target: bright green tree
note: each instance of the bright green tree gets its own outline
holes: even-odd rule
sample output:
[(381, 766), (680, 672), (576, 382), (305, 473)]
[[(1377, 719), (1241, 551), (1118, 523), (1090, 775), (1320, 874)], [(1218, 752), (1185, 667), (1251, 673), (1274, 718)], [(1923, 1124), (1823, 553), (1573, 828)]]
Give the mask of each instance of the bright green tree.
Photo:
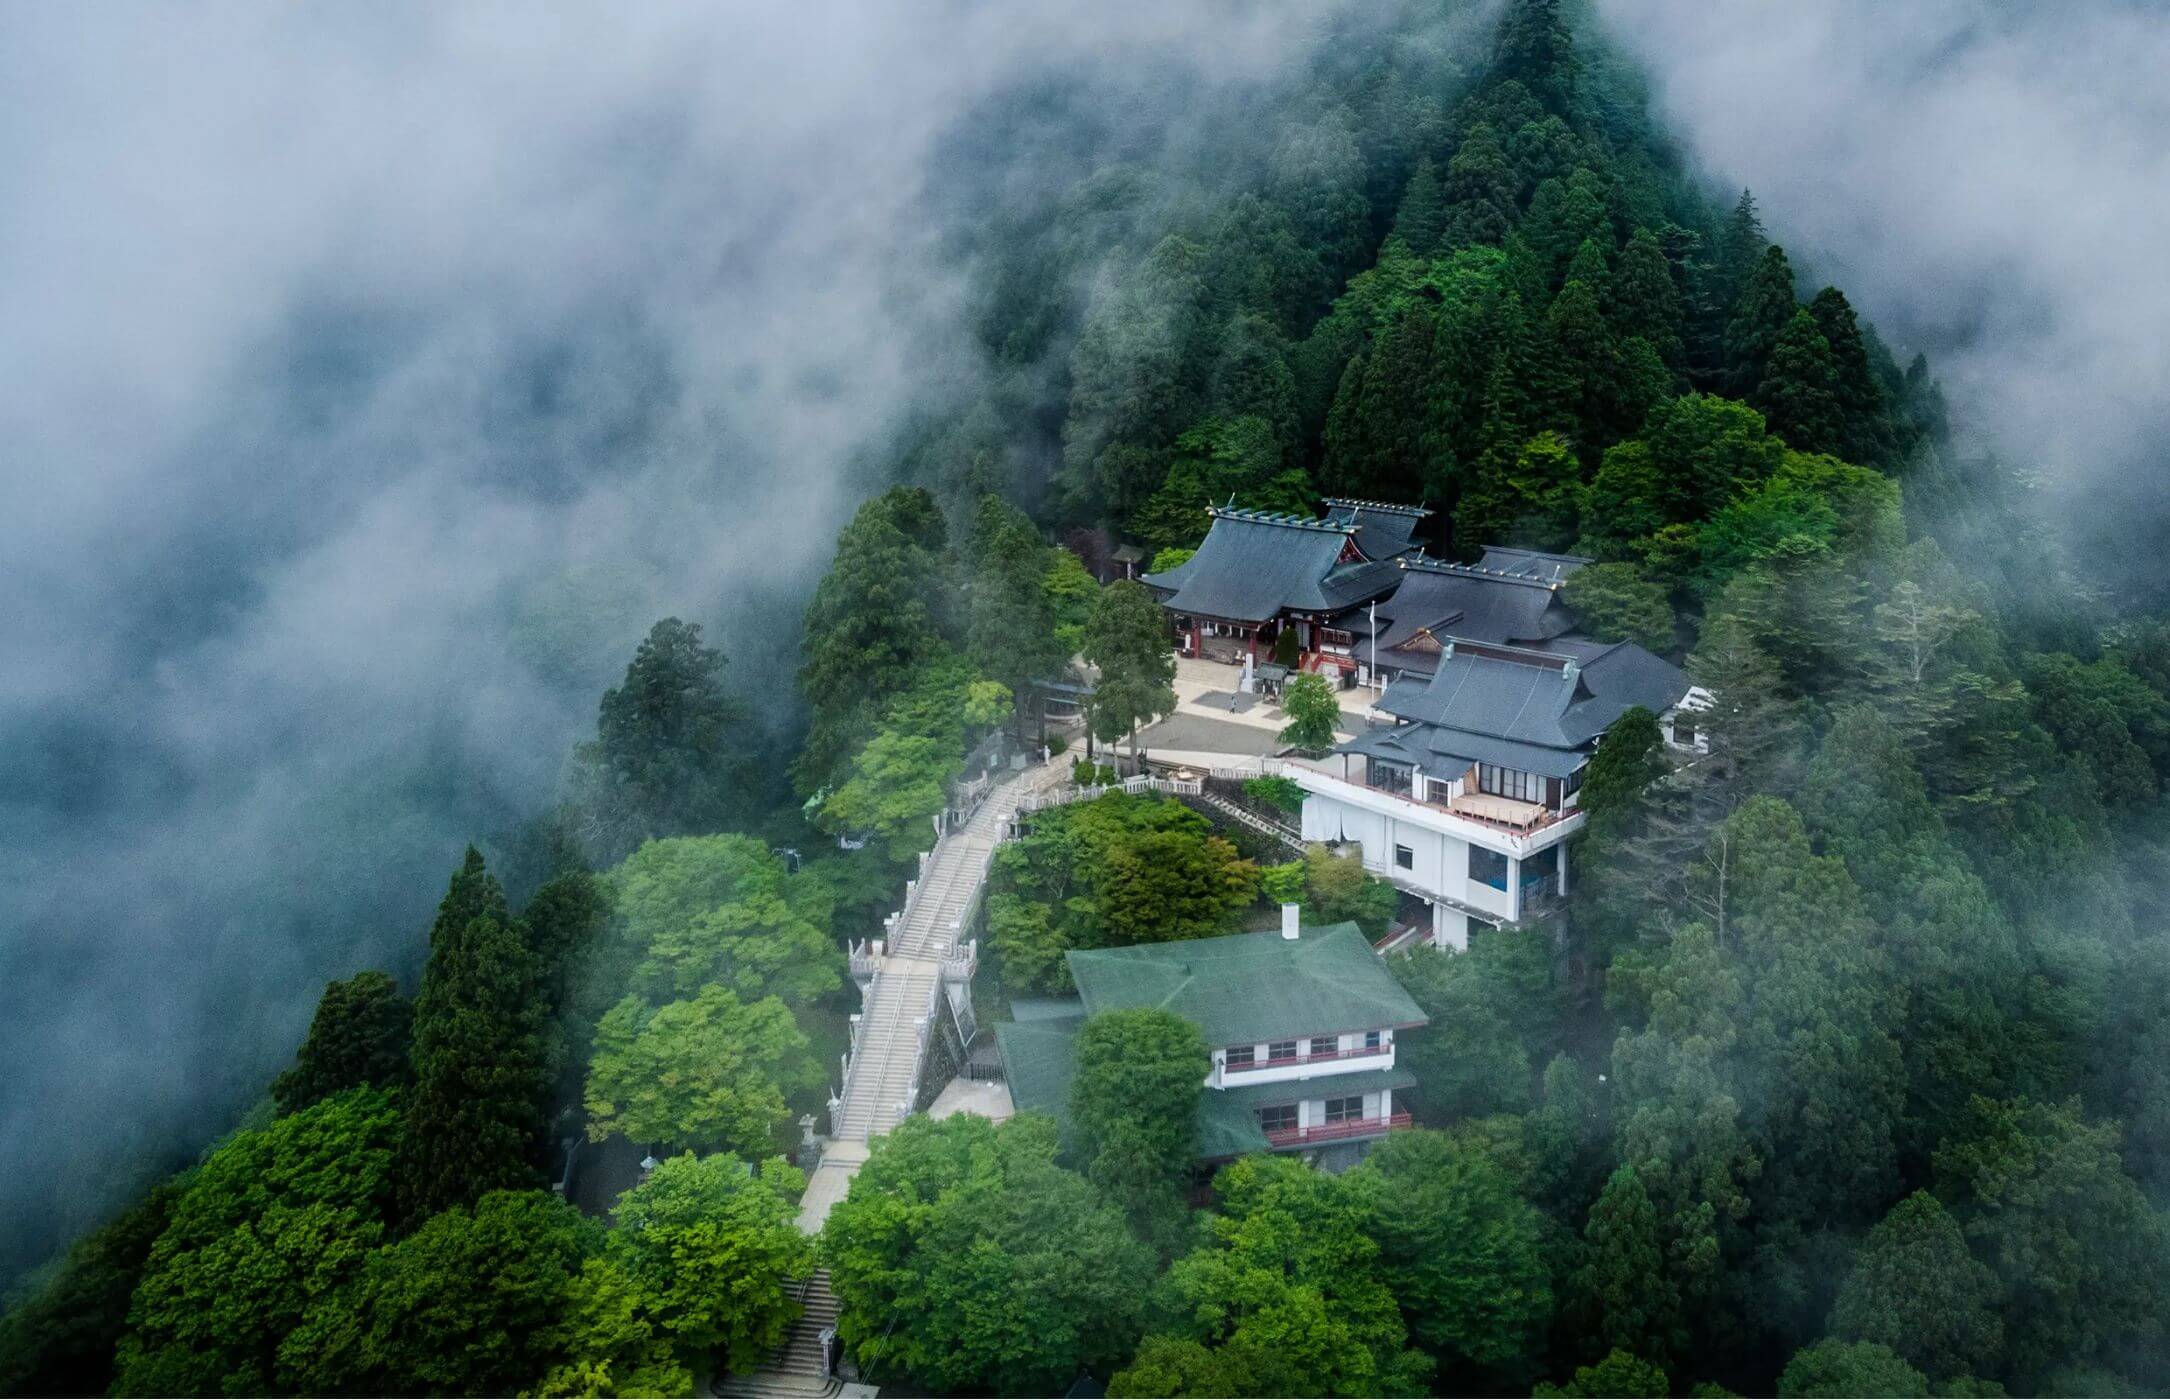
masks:
[(1086, 1020), (1077, 1045), (1077, 1073), (1071, 1088), (1069, 1122), (1087, 1178), (1126, 1208), (1146, 1239), (1168, 1242), (1182, 1228), (1187, 1213), (1183, 1198), (1192, 1159), (1201, 1088), (1212, 1065), (1207, 1048), (1195, 1024), (1155, 1007), (1102, 1013)]
[(786, 1115), (784, 1087), (799, 1088), (809, 1073), (807, 1040), (782, 1002), (773, 996), (748, 1003), (719, 983), (704, 988), (692, 998), (654, 1007), (631, 995), (614, 1007), (600, 1022), (587, 1085), (588, 1135), (597, 1142), (617, 1131), (636, 1141), (692, 1150), (730, 1150), (751, 1158), (765, 1154)]
[(123, 1395), (261, 1394), (312, 1390), (303, 1367), (307, 1358), (286, 1345), (313, 1305), (338, 1293), (386, 1236), (399, 1116), (387, 1097), (374, 1089), (354, 1089), (226, 1140), (188, 1179), (150, 1253), (128, 1315), (131, 1329), (118, 1354), (115, 1393)]
[(1865, 1342), (1849, 1342), (1827, 1338), (1794, 1354), (1779, 1379), (1778, 1394), (1785, 1400), (1849, 1400), (1853, 1397), (1926, 1397), (1932, 1394), (1926, 1377), (1884, 1345)]
[(1371, 1212), (1368, 1233), (1378, 1242), (1384, 1280), (1401, 1306), (1417, 1342), (1433, 1354), (1480, 1367), (1506, 1367), (1534, 1348), (1552, 1313), (1552, 1296), (1540, 1213), (1520, 1195), (1508, 1173), (1476, 1143), (1441, 1133), (1421, 1130), (1394, 1134), (1377, 1145), (1347, 1180)]
[(997, 1126), (975, 1115), (908, 1119), (883, 1139), (825, 1223), (821, 1245), (839, 1304), (838, 1334), (867, 1374), (945, 1392), (1047, 1395), (1068, 1386), (1083, 1370), (1116, 1364), (1135, 1346), (1153, 1261), (1115, 1208), (1084, 1179), (1055, 1165), (1056, 1131), (1052, 1120), (1028, 1113)]
[(367, 970), (326, 986), (294, 1065), (275, 1080), (270, 1091), (282, 1114), (294, 1112), (350, 1088), (366, 1085), (389, 1088), (404, 1084), (410, 1075), (409, 1050), (413, 1008), (388, 974)]
[(802, 1006), (842, 986), (842, 959), (827, 930), (822, 898), (804, 878), (790, 874), (782, 857), (751, 837), (732, 835), (677, 838), (646, 843), (607, 876), (616, 916), (614, 935), (629, 965), (629, 987), (656, 1002), (694, 994), (709, 984), (721, 984), (748, 1001), (772, 995)]
[(555, 1345), (584, 1263), (601, 1248), (604, 1231), (565, 1202), (544, 1191), (495, 1191), (484, 1195), (470, 1208), (452, 1208), (429, 1218), (413, 1234), (372, 1254), (350, 1288), (321, 1299), (282, 1349), (282, 1359), (292, 1366), (295, 1383), (281, 1388), (300, 1392), (410, 1395), (509, 1394), (543, 1376), (557, 1358)]
[(1096, 882), (1097, 914), (1106, 928), (1126, 942), (1147, 943), (1202, 937), (1230, 931), (1230, 925), (1256, 896), (1257, 868), (1224, 838), (1174, 830), (1144, 833), (1109, 850)]
[(1300, 898), (1305, 922), (1316, 926), (1355, 921), (1370, 939), (1384, 938), (1399, 907), (1399, 893), (1391, 884), (1370, 875), (1363, 867), (1361, 855), (1354, 852), (1337, 856), (1322, 843), (1308, 844), (1300, 866), (1303, 881)]
[[(1264, 1155), (1238, 1159), (1215, 1179), (1222, 1210), (1206, 1221), (1206, 1243), (1173, 1266), (1163, 1283), (1170, 1335), (1220, 1355), (1212, 1369), (1253, 1395), (1387, 1396), (1420, 1394), (1433, 1362), (1407, 1346), (1407, 1331), (1394, 1296), (1381, 1274), (1380, 1248), (1366, 1232), (1366, 1208), (1353, 1186), (1290, 1158)], [(1118, 1374), (1110, 1388), (1133, 1392), (1132, 1380)]]
[(701, 1158), (688, 1154), (665, 1160), (639, 1185), (618, 1198), (608, 1249), (636, 1287), (645, 1315), (691, 1366), (716, 1357), (728, 1371), (749, 1375), (784, 1338), (802, 1310), (792, 1294), (814, 1266), (813, 1243), (797, 1229), (797, 1199), (804, 1186), (804, 1174), (775, 1158), (754, 1172), (744, 1160), (724, 1153)]
[(1174, 709), (1176, 699), (1172, 684), (1175, 673), (1173, 638), (1168, 620), (1158, 601), (1142, 584), (1124, 580), (1102, 589), (1085, 627), (1082, 654), (1099, 671), (1090, 708), (1092, 732), (1102, 742), (1113, 743), (1129, 735), (1133, 763), (1137, 761), (1137, 729)]
[(1547, 550), (1563, 550), (1575, 540), (1581, 494), (1580, 465), (1570, 443), (1557, 433), (1547, 431), (1523, 444), (1510, 464), (1483, 462), (1457, 503), (1454, 528), (1457, 549), (1465, 556), (1475, 555), (1488, 545), (1508, 544)]
[(1288, 722), (1279, 733), (1281, 742), (1304, 751), (1321, 752), (1332, 747), (1336, 740), (1336, 730), (1342, 718), (1339, 702), (1327, 680), (1314, 672), (1292, 676), (1283, 688), (1282, 711)]

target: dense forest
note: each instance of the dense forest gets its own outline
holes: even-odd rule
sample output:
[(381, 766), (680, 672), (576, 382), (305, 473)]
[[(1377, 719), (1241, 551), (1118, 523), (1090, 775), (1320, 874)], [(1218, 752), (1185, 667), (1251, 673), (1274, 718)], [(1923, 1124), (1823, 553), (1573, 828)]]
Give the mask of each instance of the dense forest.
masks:
[[(1477, 39), (1459, 6), (1368, 16), (1272, 92), (1271, 143), (1256, 160), (1189, 169), (1167, 147), (1108, 151), (1084, 88), (1013, 92), (962, 133), (941, 200), (988, 373), (971, 398), (912, 424), (804, 609), (800, 729), (780, 749), (732, 662), (691, 622), (656, 622), (569, 763), (561, 802), (488, 860), (472, 849), (448, 879), (418, 987), (366, 969), (328, 987), (293, 1065), (204, 1157), (22, 1280), (0, 1322), (0, 1390), (12, 1394), (671, 1394), (761, 1359), (796, 1316), (788, 1286), (821, 1261), (843, 1306), (839, 1332), (864, 1375), (923, 1393), (1055, 1394), (1089, 1374), (1117, 1395), (2144, 1395), (2170, 1386), (2170, 933), (2159, 901), (2170, 763), (2170, 621), (2120, 608), (2064, 557), (2011, 469), (1956, 450), (1936, 379), (1791, 260), (1745, 190), (1716, 198), (1649, 122), (1639, 81), (1562, 0), (1511, 0)], [(1571, 590), (1586, 627), (1673, 655), (1712, 695), (1709, 760), (1673, 770), (1647, 711), (1626, 715), (1597, 751), (1562, 942), (1514, 928), (1394, 963), (1432, 1024), (1408, 1043), (1422, 1121), (1340, 1176), (1265, 1155), (1225, 1166), (1200, 1205), (1186, 1172), (1204, 1045), (1173, 1017), (1124, 1013), (1088, 1026), (1067, 1135), (1045, 1118), (910, 1120), (884, 1140), (817, 1238), (796, 1230), (798, 1115), (822, 1112), (851, 999), (843, 943), (878, 929), (961, 773), (1020, 713), (1025, 687), (1079, 653), (1101, 665), (1101, 737), (1157, 712), (1166, 625), (1142, 588), (1095, 579), (1118, 540), (1160, 555), (1198, 545), (1210, 502), (1309, 512), (1327, 494), (1430, 504), (1439, 557), (1503, 542), (1592, 556)], [(984, 933), (991, 996), (1063, 991), (1063, 950), (1225, 933), (1283, 899), (1376, 928), (1392, 897), (1324, 850), (1280, 865), (1180, 803), (1118, 795), (1052, 815), (999, 857)], [(554, 1196), (568, 1138), (652, 1148), (661, 1163), (615, 1202)], [(1058, 200), (1021, 198), (1004, 162), (1070, 172)]]

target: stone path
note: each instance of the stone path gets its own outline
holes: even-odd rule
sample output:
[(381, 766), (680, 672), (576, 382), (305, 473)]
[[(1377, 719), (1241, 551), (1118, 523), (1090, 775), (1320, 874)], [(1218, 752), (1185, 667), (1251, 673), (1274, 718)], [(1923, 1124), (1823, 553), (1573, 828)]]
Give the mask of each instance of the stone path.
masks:
[[(969, 821), (943, 838), (929, 855), (908, 912), (894, 927), (866, 997), (851, 1073), (832, 1125), (832, 1138), (802, 1197), (799, 1229), (816, 1234), (871, 1152), (871, 1139), (891, 1130), (909, 1110), (920, 1053), (920, 1024), (940, 986), (942, 962), (962, 940), (963, 924), (1022, 798), (1060, 783), (1067, 774), (1067, 760), (1025, 770), (993, 788)], [(838, 1310), (823, 1270), (801, 1285), (804, 1311), (784, 1344), (755, 1375), (719, 1378), (710, 1388), (715, 1396), (831, 1396), (851, 1392), (871, 1394), (871, 1387), (846, 1387), (828, 1374), (821, 1332), (833, 1327)]]

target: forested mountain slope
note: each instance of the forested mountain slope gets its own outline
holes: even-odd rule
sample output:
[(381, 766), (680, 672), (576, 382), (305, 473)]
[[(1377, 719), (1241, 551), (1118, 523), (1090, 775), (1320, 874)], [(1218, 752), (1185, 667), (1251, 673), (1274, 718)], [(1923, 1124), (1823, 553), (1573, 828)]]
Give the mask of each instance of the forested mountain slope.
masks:
[[(871, 1377), (937, 1393), (1056, 1393), (1087, 1372), (1118, 1394), (2102, 1394), (2161, 1390), (2170, 1306), (2170, 937), (2159, 898), (2170, 762), (2170, 622), (2116, 608), (2064, 559), (2009, 472), (1953, 451), (1944, 401), (1923, 358), (1902, 365), (1839, 289), (1806, 282), (1746, 192), (1715, 200), (1647, 121), (1637, 81), (1558, 0), (1510, 0), (1496, 17), (1428, 4), (1365, 15), (1239, 109), (1271, 137), (1255, 147), (1137, 136), (1096, 115), (1090, 81), (1007, 94), (962, 128), (929, 198), (967, 287), (985, 378), (895, 446), (890, 488), (858, 510), (803, 618), (805, 732), (788, 753), (761, 747), (742, 680), (694, 626), (659, 622), (515, 860), (514, 898), (473, 854), (447, 890), (417, 996), (367, 972), (329, 990), (299, 1061), (255, 1120), (32, 1280), (0, 1325), (0, 1386), (12, 1392), (672, 1393), (774, 1345), (817, 1249), (842, 1301), (841, 1333)], [(839, 941), (878, 928), (970, 749), (1010, 720), (1016, 691), (1076, 651), (1111, 655), (1160, 616), (1087, 572), (1119, 540), (1161, 551), (1197, 545), (1209, 502), (1307, 511), (1329, 494), (1429, 503), (1441, 557), (1499, 542), (1592, 555), (1572, 599), (1589, 628), (1666, 650), (1716, 696), (1708, 761), (1665, 772), (1650, 716), (1631, 712), (1598, 750), (1561, 955), (1514, 930), (1398, 967), (1433, 1026), (1413, 1047), (1427, 1120), (1340, 1177), (1267, 1156), (1228, 1166), (1202, 1209), (1182, 1192), (1201, 1047), (1143, 1020), (1098, 1036), (1065, 1141), (1045, 1119), (910, 1121), (874, 1157), (816, 1245), (791, 1230), (793, 1114), (820, 1103), (845, 976)], [(1051, 977), (1050, 929), (1147, 942), (1221, 931), (1271, 879), (1183, 809), (1113, 804), (1059, 826), (1017, 859), (989, 951)], [(565, 1126), (654, 1146), (668, 1161), (603, 1224), (543, 1191)], [(1054, 199), (1007, 176), (1057, 171)]]

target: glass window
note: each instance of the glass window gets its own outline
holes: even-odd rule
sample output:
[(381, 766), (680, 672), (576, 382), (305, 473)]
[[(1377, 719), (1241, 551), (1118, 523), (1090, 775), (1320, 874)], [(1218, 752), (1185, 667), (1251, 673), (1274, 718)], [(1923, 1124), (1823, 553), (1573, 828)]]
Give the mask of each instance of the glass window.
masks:
[(1403, 869), (1413, 869), (1413, 850), (1409, 846), (1397, 844), (1395, 848), (1395, 857), (1396, 865)]
[(1686, 747), (1694, 744), (1696, 737), (1696, 728), (1694, 719), (1688, 713), (1677, 713), (1673, 721), (1673, 743)]
[(1258, 1108), (1257, 1114), (1262, 1130), (1269, 1132), (1297, 1129), (1298, 1108), (1292, 1104)]
[(1229, 1066), (1247, 1066), (1255, 1063), (1256, 1051), (1253, 1045), (1228, 1047), (1225, 1053), (1225, 1064)]
[(1335, 1054), (1338, 1050), (1338, 1037), (1332, 1036), (1313, 1037), (1310, 1042), (1310, 1055), (1315, 1056), (1325, 1056)]
[(1269, 1061), (1291, 1060), (1297, 1057), (1297, 1042), (1292, 1041), (1274, 1042), (1269, 1045), (1267, 1057)]
[(1377, 1030), (1366, 1032), (1364, 1038), (1364, 1048), (1374, 1050), (1383, 1048), (1383, 1033)]
[(1325, 1120), (1328, 1124), (1363, 1120), (1364, 1101), (1361, 1095), (1325, 1100)]
[(1508, 857), (1473, 844), (1468, 847), (1468, 873), (1470, 879), (1502, 891), (1507, 889)]

